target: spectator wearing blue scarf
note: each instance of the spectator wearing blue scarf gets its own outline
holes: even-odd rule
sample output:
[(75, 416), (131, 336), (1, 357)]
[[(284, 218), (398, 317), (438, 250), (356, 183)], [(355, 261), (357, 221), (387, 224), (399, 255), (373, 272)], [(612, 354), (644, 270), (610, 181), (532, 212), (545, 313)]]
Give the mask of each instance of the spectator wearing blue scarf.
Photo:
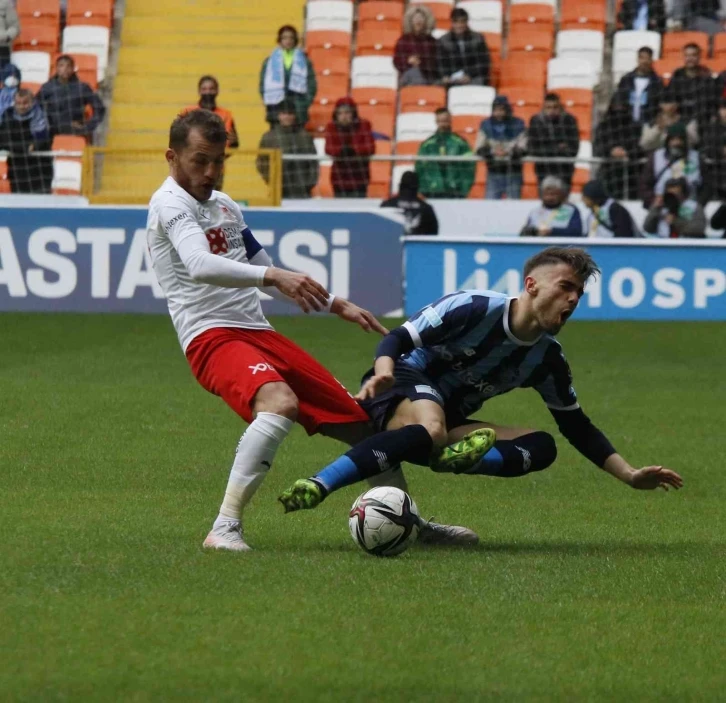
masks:
[(309, 120), (308, 110), (314, 99), (317, 91), (317, 82), (312, 64), (302, 49), (298, 48), (298, 34), (296, 29), (288, 24), (279, 29), (277, 39), (279, 45), (263, 63), (260, 75), (259, 91), (266, 109), (266, 119), (271, 126), (277, 123), (278, 108), (285, 101), (291, 101), (295, 105), (297, 122), (300, 126), (304, 126)]
[(13, 64), (8, 64), (0, 70), (0, 120), (5, 111), (14, 105), (15, 95), (20, 85), (21, 79), (21, 73), (18, 67)]
[(500, 199), (504, 197), (511, 199), (520, 199), (522, 184), (522, 157), (526, 150), (526, 127), (524, 121), (512, 115), (512, 109), (506, 96), (500, 95), (493, 100), (492, 116), (481, 123), (475, 147), (476, 153), (486, 160), (488, 170), (485, 199)]

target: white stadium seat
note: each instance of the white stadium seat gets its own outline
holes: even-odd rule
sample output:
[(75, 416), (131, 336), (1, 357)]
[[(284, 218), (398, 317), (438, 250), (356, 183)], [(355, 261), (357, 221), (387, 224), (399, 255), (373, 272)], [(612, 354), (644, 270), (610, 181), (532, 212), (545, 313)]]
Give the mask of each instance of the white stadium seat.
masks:
[(316, 154), (320, 157), (327, 157), (323, 160), (319, 161), (319, 166), (332, 166), (333, 161), (327, 155), (325, 149), (325, 138), (316, 138), (313, 140), (316, 151)]
[(407, 171), (415, 170), (415, 163), (405, 163), (397, 162), (392, 169), (391, 188), (391, 193), (398, 193), (402, 176)]
[(549, 5), (556, 8), (557, 3), (553, 0), (511, 0), (511, 5), (520, 4), (542, 4)]
[(436, 28), (432, 31), (431, 35), (432, 33), (433, 38), (437, 40), (444, 36), (447, 32), (447, 29), (442, 29)]
[(442, 4), (452, 6), (455, 4), (455, 0), (410, 0), (409, 4)]
[(561, 30), (556, 37), (556, 57), (561, 58), (581, 59), (589, 62), (596, 73), (600, 73), (602, 69), (604, 44), (604, 33), (594, 30)]
[(351, 88), (371, 87), (390, 88), (395, 90), (398, 86), (398, 74), (393, 63), (393, 56), (355, 56), (352, 61), (351, 78)]
[(108, 62), (110, 30), (106, 27), (80, 25), (66, 26), (63, 32), (63, 38), (62, 49), (63, 53), (78, 54), (89, 54), (97, 56), (98, 62), (97, 76), (99, 83), (104, 78)]
[(644, 46), (650, 47), (653, 51), (653, 60), (659, 60), (661, 52), (661, 37), (659, 33), (654, 31), (623, 30), (615, 32), (613, 42), (613, 77), (616, 84), (624, 74), (634, 69), (637, 64), (637, 51)]
[(547, 90), (554, 90), (561, 88), (582, 88), (592, 90), (598, 80), (598, 75), (589, 62), (580, 59), (564, 58), (557, 58), (548, 60), (547, 73)]
[(491, 115), (493, 101), (496, 96), (496, 91), (493, 87), (485, 86), (455, 86), (450, 89), (448, 93), (448, 108), (452, 115), (476, 115), (484, 117)]
[(339, 0), (313, 0), (307, 3), (306, 31), (340, 31), (351, 34), (353, 26), (353, 3)]
[(397, 142), (421, 142), (427, 139), (433, 135), (437, 129), (436, 125), (435, 114), (430, 112), (413, 112), (398, 115), (396, 123), (396, 138)]
[(466, 10), (469, 15), (469, 25), (473, 31), (500, 34), (502, 33), (502, 3), (498, 0), (463, 0), (457, 4), (457, 7)]
[(82, 172), (82, 164), (80, 159), (70, 160), (72, 159), (55, 158), (53, 162), (53, 173), (52, 192), (62, 191), (63, 194), (80, 194), (81, 190)]
[[(578, 152), (576, 158), (579, 159), (586, 159), (588, 160), (592, 158), (592, 144), (590, 141), (582, 140), (579, 144)], [(575, 164), (576, 168), (592, 169), (589, 161), (582, 161)]]
[(22, 82), (42, 84), (49, 80), (51, 67), (50, 56), (47, 52), (41, 51), (16, 51), (11, 54), (11, 63), (15, 65), (20, 70)]

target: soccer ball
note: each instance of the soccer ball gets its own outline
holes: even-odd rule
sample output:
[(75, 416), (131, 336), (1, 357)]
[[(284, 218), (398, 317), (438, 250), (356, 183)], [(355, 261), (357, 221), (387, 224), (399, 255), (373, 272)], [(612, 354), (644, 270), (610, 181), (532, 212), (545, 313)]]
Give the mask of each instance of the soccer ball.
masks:
[(384, 486), (371, 489), (359, 496), (353, 505), (349, 514), (349, 528), (354, 541), (365, 551), (376, 556), (394, 556), (402, 553), (416, 541), (419, 531), (419, 512), (415, 503), (407, 493), (395, 487)]

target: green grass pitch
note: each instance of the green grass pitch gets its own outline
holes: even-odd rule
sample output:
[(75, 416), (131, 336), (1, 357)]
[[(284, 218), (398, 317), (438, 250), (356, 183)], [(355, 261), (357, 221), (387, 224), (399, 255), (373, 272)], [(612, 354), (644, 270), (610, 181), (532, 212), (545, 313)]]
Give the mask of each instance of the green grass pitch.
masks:
[[(336, 493), (317, 510), (285, 516), (275, 498), (294, 478), (308, 476), (342, 451), (342, 445), (294, 430), (247, 514), (247, 536), (255, 551), (246, 555), (202, 553), (201, 544), (219, 505), (243, 422), (193, 381), (166, 317), (3, 314), (0, 365), (0, 653), (0, 699), (44, 701), (472, 701), (513, 700), (562, 701), (723, 700), (726, 682), (726, 489), (724, 427), (726, 337), (723, 324), (570, 323), (561, 335), (584, 409), (634, 464), (662, 463), (682, 472), (686, 486), (681, 492), (637, 493), (586, 462), (560, 437), (557, 465), (544, 472), (516, 480), (435, 475), (415, 466), (407, 469), (411, 490), (424, 515), (469, 526), (481, 533), (482, 545), (470, 551), (413, 548), (397, 560), (368, 557), (349, 538), (346, 513), (362, 485)], [(352, 388), (371, 360), (376, 340), (336, 319), (276, 319), (278, 329), (302, 344)], [(518, 391), (489, 403), (484, 418), (557, 430), (534, 391)]]

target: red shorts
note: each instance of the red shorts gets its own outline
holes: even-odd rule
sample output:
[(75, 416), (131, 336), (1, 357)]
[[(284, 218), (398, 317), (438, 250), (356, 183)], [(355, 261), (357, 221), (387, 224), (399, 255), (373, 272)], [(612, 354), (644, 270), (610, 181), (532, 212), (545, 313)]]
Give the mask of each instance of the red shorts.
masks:
[(194, 375), (200, 384), (209, 392), (220, 397), (239, 415), (249, 423), (253, 420), (251, 405), (260, 387), (270, 382), (285, 382), (298, 398), (298, 421), (309, 434), (314, 434), (322, 423), (340, 424), (369, 421), (369, 417), (348, 392), (321, 364), (294, 343), (275, 331), (232, 328), (213, 328), (202, 333), (191, 342), (185, 353)]

